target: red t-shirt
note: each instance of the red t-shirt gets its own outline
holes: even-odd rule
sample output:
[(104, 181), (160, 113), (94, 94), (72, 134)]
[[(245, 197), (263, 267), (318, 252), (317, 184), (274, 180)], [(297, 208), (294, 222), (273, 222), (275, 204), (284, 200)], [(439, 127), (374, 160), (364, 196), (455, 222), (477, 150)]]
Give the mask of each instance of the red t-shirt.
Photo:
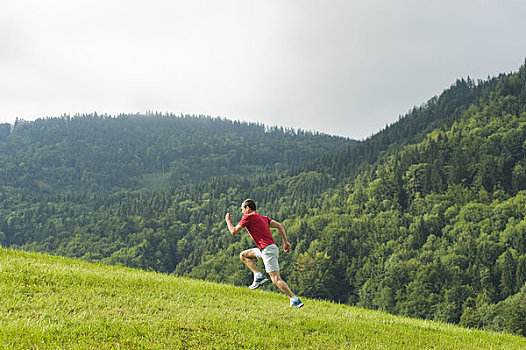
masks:
[(238, 225), (245, 227), (251, 236), (254, 241), (256, 245), (260, 250), (271, 244), (275, 244), (272, 234), (271, 234), (269, 225), (271, 221), (271, 219), (256, 212), (254, 212), (249, 214), (245, 214), (240, 221)]

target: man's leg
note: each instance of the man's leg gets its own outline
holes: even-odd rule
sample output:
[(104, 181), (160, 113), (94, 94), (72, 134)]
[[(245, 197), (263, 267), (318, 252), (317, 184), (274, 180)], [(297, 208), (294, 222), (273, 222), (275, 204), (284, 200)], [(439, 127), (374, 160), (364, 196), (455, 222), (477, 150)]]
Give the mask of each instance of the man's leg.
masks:
[(285, 281), (280, 278), (279, 270), (277, 271), (269, 272), (269, 274), (273, 283), (285, 294), (290, 298), (290, 306), (293, 307), (299, 308), (303, 306), (304, 305), (302, 301), (293, 294)]
[(253, 249), (249, 249), (242, 252), (241, 252), (239, 256), (242, 262), (255, 274), (259, 272), (255, 263), (255, 259), (257, 259), (257, 258)]
[(294, 294), (293, 294), (285, 281), (281, 279), (279, 271), (271, 271), (273, 272), (269, 272), (269, 274), (273, 283), (286, 295), (290, 298), (294, 297)]
[(249, 287), (251, 290), (259, 288), (263, 284), (269, 280), (263, 274), (258, 271), (255, 261), (258, 257), (253, 249), (243, 251), (240, 255), (240, 258), (243, 262), (254, 274), (254, 278), (253, 282)]

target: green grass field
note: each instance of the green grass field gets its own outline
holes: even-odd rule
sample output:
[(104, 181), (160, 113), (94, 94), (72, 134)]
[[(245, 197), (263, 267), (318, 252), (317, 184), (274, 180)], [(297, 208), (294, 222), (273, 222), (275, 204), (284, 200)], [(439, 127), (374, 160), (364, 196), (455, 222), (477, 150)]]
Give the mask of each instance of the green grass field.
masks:
[(192, 348), (219, 349), (265, 348), (270, 349), (526, 349), (526, 338), (511, 335), (465, 329), (451, 325), (392, 316), (387, 314), (328, 302), (304, 299), (305, 307), (298, 309), (290, 308), (286, 297), (281, 294), (188, 279), (130, 269), (92, 264), (58, 257), (0, 249), (0, 347), (10, 349), (184, 349)]

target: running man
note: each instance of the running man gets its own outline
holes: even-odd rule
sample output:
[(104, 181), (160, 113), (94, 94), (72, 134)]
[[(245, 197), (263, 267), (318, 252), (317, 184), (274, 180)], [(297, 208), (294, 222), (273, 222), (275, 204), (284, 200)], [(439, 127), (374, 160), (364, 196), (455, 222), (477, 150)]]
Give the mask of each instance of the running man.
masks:
[(225, 220), (229, 230), (232, 235), (236, 235), (246, 228), (258, 248), (249, 249), (240, 253), (240, 259), (254, 274), (254, 280), (248, 289), (255, 289), (269, 280), (257, 269), (254, 259), (258, 258), (263, 260), (266, 271), (270, 276), (273, 283), (286, 295), (290, 298), (290, 307), (303, 307), (302, 301), (293, 294), (285, 281), (280, 278), (278, 259), (279, 252), (269, 228), (277, 228), (282, 238), (285, 252), (291, 252), (291, 246), (287, 239), (286, 233), (282, 224), (271, 219), (256, 212), (256, 204), (252, 199), (246, 199), (241, 206), (243, 217), (235, 227), (232, 223), (232, 214), (226, 213)]

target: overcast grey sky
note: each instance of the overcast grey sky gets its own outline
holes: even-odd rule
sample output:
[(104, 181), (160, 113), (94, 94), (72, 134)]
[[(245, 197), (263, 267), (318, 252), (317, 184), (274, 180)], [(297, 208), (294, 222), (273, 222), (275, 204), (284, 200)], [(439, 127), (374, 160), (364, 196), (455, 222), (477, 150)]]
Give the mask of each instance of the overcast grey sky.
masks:
[(41, 117), (94, 112), (112, 114), (153, 111), (216, 116), (236, 120), (254, 121), (363, 139), (396, 120), (414, 106), (420, 105), (462, 77), (481, 79), (518, 70), (526, 58), (526, 0), (450, 0), (434, 1), (410, 0), (388, 1), (236, 0), (208, 1), (150, 0), (146, 1), (102, 0), (57, 0), (49, 1), (0, 0), (0, 122), (14, 123), (16, 117), (31, 120)]

